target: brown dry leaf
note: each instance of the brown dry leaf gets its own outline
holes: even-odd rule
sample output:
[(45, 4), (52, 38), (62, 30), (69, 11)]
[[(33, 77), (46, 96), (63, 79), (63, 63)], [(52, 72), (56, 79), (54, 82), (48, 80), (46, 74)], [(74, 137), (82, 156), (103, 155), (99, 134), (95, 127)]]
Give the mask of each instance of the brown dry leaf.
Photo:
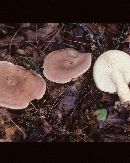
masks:
[(87, 26), (95, 33), (99, 33), (99, 31), (98, 27), (96, 23), (86, 23)]
[(52, 127), (45, 119), (44, 122), (44, 128), (47, 133), (50, 133), (52, 131)]
[(106, 29), (104, 25), (105, 24), (99, 23), (86, 23), (87, 26), (95, 33), (99, 33), (104, 34), (104, 33)]
[(110, 96), (111, 97), (108, 93), (104, 93), (103, 91), (102, 95), (102, 99), (100, 100), (104, 102), (105, 101), (110, 101), (111, 100)]
[(53, 115), (54, 119), (55, 118), (61, 119), (62, 117), (62, 112), (58, 110), (54, 110)]
[[(18, 46), (18, 44), (24, 40), (24, 37), (22, 36), (15, 36), (14, 39), (13, 36), (7, 36), (4, 38), (0, 39), (0, 47), (9, 46), (10, 44), (11, 43), (11, 45)], [(11, 42), (12, 38), (13, 38), (12, 44)]]
[(58, 98), (59, 94), (60, 96), (61, 90), (56, 88), (52, 91), (54, 92), (51, 92), (50, 96), (52, 96), (52, 98), (55, 98), (53, 99)]
[(8, 54), (8, 55), (5, 56), (4, 59), (5, 60), (9, 62), (15, 63), (15, 58), (12, 56)]
[(2, 49), (4, 48), (0, 48), (0, 57), (3, 61), (3, 58), (7, 55), (9, 55), (9, 52), (7, 48)]
[(40, 38), (45, 39), (57, 29), (59, 25), (59, 23), (48, 23), (46, 27), (38, 29), (37, 34), (38, 38)]
[(126, 42), (130, 43), (130, 32), (129, 35), (125, 38), (124, 42)]
[(25, 53), (26, 52), (22, 49), (17, 49), (16, 53), (21, 54), (19, 55), (24, 55)]
[(28, 29), (25, 33), (24, 31), (24, 35), (27, 41), (36, 41), (36, 36), (38, 39), (42, 38), (40, 39), (45, 39), (57, 29), (59, 25), (59, 23), (48, 23), (47, 26), (44, 27), (39, 29), (36, 31), (35, 31)]
[(8, 127), (10, 128), (5, 128), (6, 135), (5, 138), (6, 140), (11, 141), (13, 136), (16, 131), (17, 130), (19, 130), (15, 127)]
[[(5, 134), (6, 132), (5, 139), (3, 140), (11, 142), (15, 139), (16, 136), (17, 138), (16, 133), (20, 135), (24, 138), (25, 138), (25, 134), (24, 136), (23, 133), (15, 126), (10, 125), (6, 125), (5, 128)], [(24, 131), (23, 127), (22, 130), (23, 131)]]
[(104, 34), (105, 32), (105, 27), (103, 26), (98, 26), (98, 29), (101, 34)]
[(11, 115), (8, 111), (8, 110), (2, 107), (0, 107), (0, 123), (3, 124), (10, 122), (11, 116)]
[(30, 23), (20, 23), (20, 26), (23, 28), (29, 28), (30, 27)]
[(63, 110), (65, 115), (68, 114), (69, 111), (76, 106), (76, 103), (75, 103), (78, 97), (79, 93), (75, 85), (72, 85), (64, 94), (64, 96), (59, 103), (57, 107), (58, 107), (59, 110)]
[(114, 23), (110, 23), (112, 24), (106, 24), (106, 28), (108, 33), (112, 33), (118, 35), (119, 33), (119, 36), (121, 32), (119, 28), (120, 26), (121, 25)]
[(82, 135), (83, 133), (83, 129), (77, 129), (76, 131), (76, 135)]
[(122, 49), (124, 50), (123, 51), (130, 55), (130, 48), (126, 47)]
[(28, 41), (36, 41), (36, 32), (29, 29), (30, 30), (28, 30), (25, 32), (24, 33), (25, 39)]

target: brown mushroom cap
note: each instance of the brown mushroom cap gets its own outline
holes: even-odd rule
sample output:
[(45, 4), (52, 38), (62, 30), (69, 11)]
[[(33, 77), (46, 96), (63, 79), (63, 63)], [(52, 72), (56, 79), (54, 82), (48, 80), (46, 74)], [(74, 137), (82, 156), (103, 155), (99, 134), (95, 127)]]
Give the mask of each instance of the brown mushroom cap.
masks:
[(76, 78), (78, 77), (87, 71), (91, 65), (91, 54), (89, 53), (83, 53), (79, 52), (74, 49), (70, 48), (66, 48), (68, 49), (62, 49), (54, 51), (47, 55), (44, 61), (43, 68), (44, 68), (43, 73), (46, 78), (51, 81), (58, 83), (66, 83), (71, 81), (73, 79), (71, 78)]
[(4, 61), (0, 61), (0, 106), (1, 106), (13, 109), (22, 109), (26, 108), (29, 104), (30, 101), (36, 99), (41, 99), (43, 96), (45, 92), (46, 88), (46, 84), (44, 80), (40, 75), (33, 71), (27, 70), (26, 69), (22, 67), (9, 62)]

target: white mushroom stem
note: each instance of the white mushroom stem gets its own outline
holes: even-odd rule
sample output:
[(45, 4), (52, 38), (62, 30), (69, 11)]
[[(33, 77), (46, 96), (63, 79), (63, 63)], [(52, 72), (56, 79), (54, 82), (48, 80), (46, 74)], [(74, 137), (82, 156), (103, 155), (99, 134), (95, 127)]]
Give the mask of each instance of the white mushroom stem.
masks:
[(121, 102), (125, 102), (130, 101), (130, 90), (126, 81), (125, 80), (124, 76), (123, 75), (120, 71), (116, 71), (112, 72), (112, 80), (115, 85), (117, 92)]

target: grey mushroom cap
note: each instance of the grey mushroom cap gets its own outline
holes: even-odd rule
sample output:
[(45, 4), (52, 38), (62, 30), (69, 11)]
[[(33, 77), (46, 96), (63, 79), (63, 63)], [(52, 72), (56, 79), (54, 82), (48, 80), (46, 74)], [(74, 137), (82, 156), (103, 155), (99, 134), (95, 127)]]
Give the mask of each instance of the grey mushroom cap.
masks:
[(27, 70), (20, 66), (12, 64), (14, 63), (4, 61), (0, 61), (0, 106), (12, 109), (22, 109), (26, 108), (29, 104), (29, 102), (35, 99), (41, 99), (45, 93), (46, 89), (46, 83), (42, 77), (42, 76), (38, 74), (34, 71)]
[(90, 53), (83, 53), (79, 52), (72, 48), (65, 48), (67, 49), (63, 49), (57, 50), (52, 52), (47, 55), (44, 61), (43, 68), (44, 68), (43, 73), (45, 77), (49, 80), (53, 82), (60, 83), (65, 83), (70, 82), (73, 78), (77, 78), (78, 77), (84, 73), (90, 68), (91, 64), (91, 58), (92, 58)]
[(126, 53), (122, 51), (116, 50), (108, 50), (110, 51), (105, 52), (99, 56), (94, 65), (93, 70), (93, 76), (95, 83), (98, 88), (99, 89), (105, 92), (113, 93), (117, 92), (119, 97), (122, 102), (130, 101), (130, 91), (128, 85), (128, 84), (130, 81), (130, 56)]

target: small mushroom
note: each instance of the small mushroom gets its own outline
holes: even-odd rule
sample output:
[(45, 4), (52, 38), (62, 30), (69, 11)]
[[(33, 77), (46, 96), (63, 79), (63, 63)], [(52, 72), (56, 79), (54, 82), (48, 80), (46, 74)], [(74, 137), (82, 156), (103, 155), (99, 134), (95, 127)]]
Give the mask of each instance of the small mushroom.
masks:
[(51, 81), (58, 83), (65, 83), (70, 82), (73, 78), (77, 78), (78, 77), (87, 71), (91, 65), (91, 54), (89, 53), (83, 53), (79, 52), (74, 49), (70, 48), (66, 48), (68, 49), (62, 49), (54, 51), (47, 55), (44, 61), (43, 68), (44, 68), (43, 73), (46, 78)]
[(130, 90), (128, 86), (128, 84), (130, 81), (130, 56), (126, 53), (122, 51), (116, 50), (110, 50), (106, 52), (99, 56), (94, 65), (93, 70), (93, 76), (96, 86), (101, 90), (105, 92), (113, 93), (117, 92), (121, 102), (125, 102), (130, 101)]
[(46, 88), (46, 84), (43, 78), (38, 74), (34, 71), (27, 70), (20, 66), (12, 64), (14, 63), (4, 61), (0, 61), (0, 106), (6, 107), (12, 109), (22, 109), (26, 108), (29, 104), (30, 101), (36, 99), (41, 99), (45, 93)]

